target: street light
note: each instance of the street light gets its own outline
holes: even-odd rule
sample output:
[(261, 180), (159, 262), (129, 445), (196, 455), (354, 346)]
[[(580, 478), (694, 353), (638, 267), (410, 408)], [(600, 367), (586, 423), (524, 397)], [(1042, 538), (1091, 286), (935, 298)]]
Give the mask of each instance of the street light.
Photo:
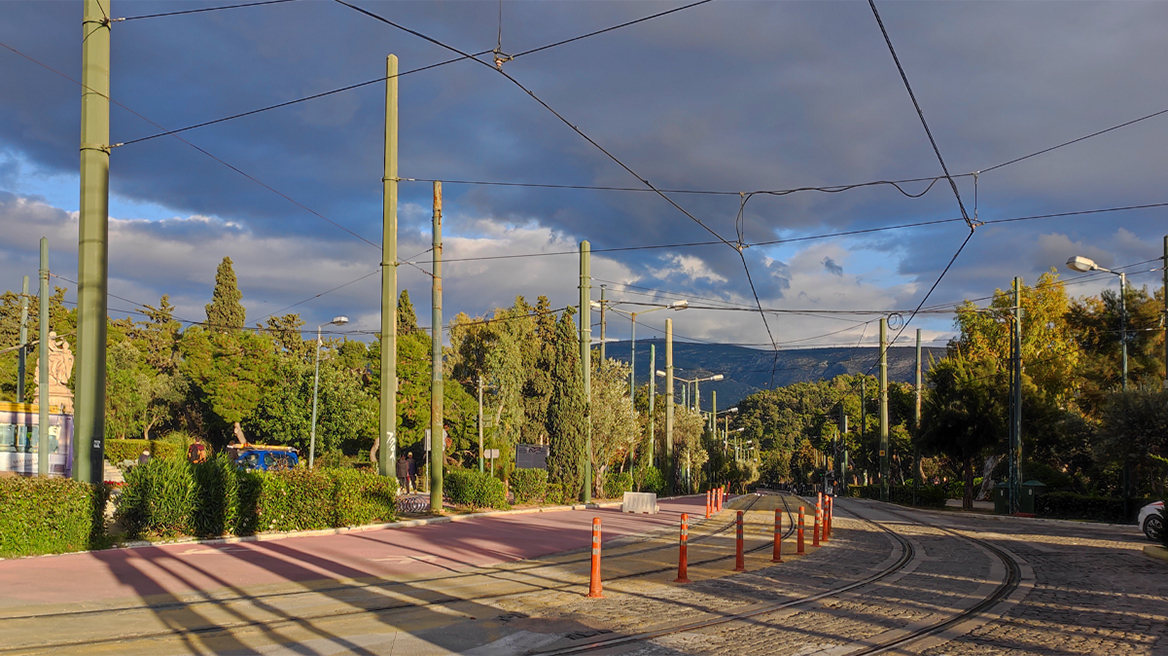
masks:
[[(627, 315), (630, 319), (631, 323), (630, 352), (630, 406), (635, 409), (635, 403), (634, 399), (635, 389), (635, 372), (636, 340), (635, 329), (637, 316), (643, 314), (666, 309), (675, 310), (682, 310), (688, 308), (688, 300), (679, 300), (664, 306), (651, 308), (635, 312), (630, 312), (613, 307), (610, 309), (621, 314)], [(652, 388), (649, 394), (654, 394)], [(651, 375), (650, 382), (653, 382)]]
[[(675, 378), (680, 381), (685, 383), (694, 385), (694, 409), (700, 413), (699, 394), (698, 383), (710, 381), (720, 381), (724, 379), (724, 375), (718, 374), (707, 377), (691, 379), (686, 379), (679, 377), (675, 373)], [(664, 375), (663, 372), (658, 372), (658, 375)], [(669, 393), (673, 393), (671, 389)]]
[(1067, 260), (1067, 267), (1075, 271), (1084, 273), (1094, 271), (1100, 271), (1120, 276), (1121, 328), (1122, 377), (1121, 382), (1123, 392), (1127, 390), (1128, 365), (1126, 319), (1126, 274), (1101, 267), (1091, 259), (1083, 256), (1073, 256)]
[(345, 316), (338, 316), (326, 323), (318, 326), (316, 343), (313, 400), (309, 457), (309, 469), (312, 469), (314, 465), (314, 458), (318, 404), (319, 368), (319, 357), (321, 345), (321, 329), (326, 325), (335, 325), (339, 326), (347, 324), (350, 320)]

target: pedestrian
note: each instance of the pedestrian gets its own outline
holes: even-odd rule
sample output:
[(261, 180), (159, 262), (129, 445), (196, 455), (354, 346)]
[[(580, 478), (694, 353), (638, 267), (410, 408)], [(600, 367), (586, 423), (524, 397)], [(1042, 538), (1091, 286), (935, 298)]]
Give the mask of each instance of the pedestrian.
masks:
[(410, 452), (407, 461), (407, 475), (415, 493), (418, 489), (417, 482), (417, 467), (412, 452)]
[(138, 464), (143, 465), (149, 462), (151, 458), (151, 454), (149, 450), (144, 450), (138, 458)]
[(399, 483), (399, 487), (408, 493), (410, 481), (408, 464), (404, 454), (399, 457), (399, 459), (396, 464), (396, 475)]

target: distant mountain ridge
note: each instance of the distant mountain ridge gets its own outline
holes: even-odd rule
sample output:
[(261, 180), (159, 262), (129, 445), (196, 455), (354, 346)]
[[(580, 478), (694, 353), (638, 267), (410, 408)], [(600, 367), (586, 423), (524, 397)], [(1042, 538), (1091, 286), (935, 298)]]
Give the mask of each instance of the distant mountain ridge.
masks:
[[(724, 381), (700, 383), (700, 402), (703, 410), (710, 410), (711, 391), (717, 391), (719, 409), (731, 407), (750, 394), (770, 387), (772, 369), (774, 365), (774, 387), (833, 378), (842, 374), (855, 374), (867, 372), (879, 355), (878, 347), (838, 347), (779, 350), (777, 362), (773, 351), (736, 346), (674, 341), (673, 347), (675, 375), (689, 380), (723, 373)], [(915, 346), (894, 346), (888, 350), (889, 382), (913, 382), (915, 378)], [(647, 384), (650, 373), (650, 345), (656, 345), (656, 369), (663, 370), (665, 365), (665, 348), (663, 338), (637, 340), (635, 373), (638, 387)], [(606, 343), (606, 357), (628, 363), (630, 354), (630, 341)], [(930, 357), (937, 360), (945, 356), (945, 348), (922, 347), (923, 370), (928, 371)], [(664, 393), (663, 379), (659, 378), (658, 393)], [(878, 374), (877, 368), (872, 368), (872, 375)]]

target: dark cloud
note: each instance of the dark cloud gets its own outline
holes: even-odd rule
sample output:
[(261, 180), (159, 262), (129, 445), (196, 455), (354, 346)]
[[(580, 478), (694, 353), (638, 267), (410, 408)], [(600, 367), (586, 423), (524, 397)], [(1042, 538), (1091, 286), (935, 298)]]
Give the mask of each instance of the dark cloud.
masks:
[(825, 257), (822, 263), (825, 269), (830, 273), (837, 276), (843, 276), (843, 268), (836, 263), (831, 257)]

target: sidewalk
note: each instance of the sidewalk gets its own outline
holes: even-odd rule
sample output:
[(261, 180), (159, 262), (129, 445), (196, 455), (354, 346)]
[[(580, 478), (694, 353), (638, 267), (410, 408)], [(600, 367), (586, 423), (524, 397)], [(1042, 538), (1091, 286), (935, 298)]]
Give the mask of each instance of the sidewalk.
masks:
[(503, 514), (421, 526), (228, 544), (185, 543), (96, 551), (50, 557), (0, 561), (0, 589), (5, 590), (0, 610), (35, 604), (64, 604), (173, 595), (253, 586), (424, 575), (490, 565), (585, 548), (590, 544), (592, 517), (601, 517), (604, 542), (676, 525), (682, 511), (699, 518), (704, 512), (704, 495), (661, 501), (658, 515), (623, 514), (616, 508), (584, 509), (549, 513)]
[[(987, 511), (992, 512), (994, 508), (993, 502), (987, 501), (983, 501), (973, 500), (973, 510), (978, 511)], [(963, 509), (963, 501), (960, 499), (947, 499), (946, 502), (945, 507), (950, 508)]]

